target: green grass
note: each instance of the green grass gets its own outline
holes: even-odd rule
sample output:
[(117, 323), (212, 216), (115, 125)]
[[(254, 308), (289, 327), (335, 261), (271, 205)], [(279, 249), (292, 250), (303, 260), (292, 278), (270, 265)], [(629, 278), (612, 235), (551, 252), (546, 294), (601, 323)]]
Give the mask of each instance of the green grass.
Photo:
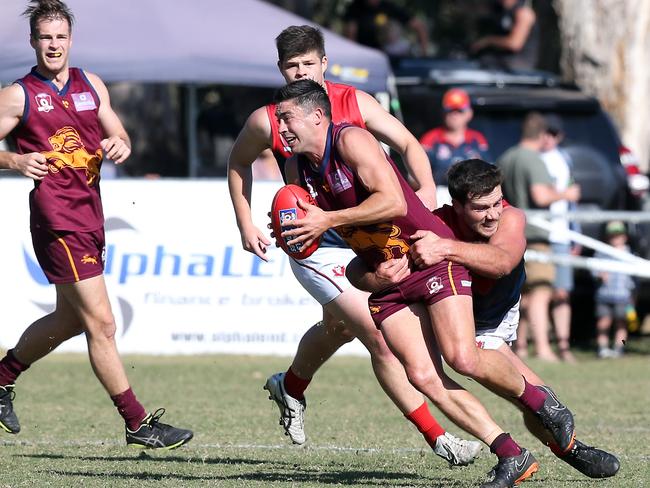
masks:
[[(124, 361), (135, 391), (147, 408), (167, 407), (163, 421), (194, 429), (196, 438), (188, 445), (174, 452), (141, 452), (125, 448), (121, 420), (93, 375), (84, 355), (53, 355), (36, 364), (19, 380), (15, 405), (24, 430), (17, 436), (0, 435), (0, 488), (35, 487), (205, 487), (313, 487), (317, 486), (398, 487), (476, 487), (495, 461), (486, 449), (473, 467), (452, 469), (431, 453), (421, 437), (381, 392), (373, 377), (368, 359), (343, 357), (331, 359), (308, 390), (307, 429), (309, 440), (307, 448), (291, 446), (277, 424), (278, 410), (261, 388), (268, 374), (286, 369), (288, 358), (235, 356), (159, 357), (125, 356)], [(609, 480), (589, 480), (558, 460), (523, 429), (519, 413), (511, 406), (466, 379), (459, 380), (483, 401), (497, 421), (520, 442), (534, 452), (541, 464), (540, 472), (523, 487), (650, 487), (650, 340), (631, 342), (633, 353), (620, 360), (598, 361), (590, 354), (580, 352), (577, 366), (553, 365), (531, 361), (531, 365), (551, 384), (575, 413), (579, 437), (587, 443), (605, 447), (619, 456), (623, 465), (618, 476)], [(440, 421), (457, 435), (460, 431), (439, 414)]]

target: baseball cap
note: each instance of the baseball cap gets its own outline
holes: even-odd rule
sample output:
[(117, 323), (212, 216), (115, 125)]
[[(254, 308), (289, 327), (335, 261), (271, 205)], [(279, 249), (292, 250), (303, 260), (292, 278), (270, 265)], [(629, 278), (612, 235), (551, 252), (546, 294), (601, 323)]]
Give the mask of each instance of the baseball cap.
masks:
[(624, 222), (618, 220), (614, 220), (616, 221), (611, 221), (606, 224), (605, 230), (605, 234), (608, 236), (623, 234), (626, 234), (626, 228)]
[(462, 111), (470, 109), (471, 105), (469, 96), (465, 90), (458, 88), (452, 88), (445, 93), (442, 100), (442, 104), (443, 110), (447, 111), (462, 110)]

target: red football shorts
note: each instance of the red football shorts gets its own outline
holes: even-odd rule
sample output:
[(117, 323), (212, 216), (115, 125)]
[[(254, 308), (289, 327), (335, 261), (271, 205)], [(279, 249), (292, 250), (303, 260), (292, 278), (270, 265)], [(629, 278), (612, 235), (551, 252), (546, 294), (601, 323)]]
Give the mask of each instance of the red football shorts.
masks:
[(55, 231), (35, 228), (31, 229), (33, 245), (36, 257), (49, 282), (53, 284), (62, 284), (73, 283), (103, 274), (104, 267), (105, 237), (103, 227), (91, 232)]

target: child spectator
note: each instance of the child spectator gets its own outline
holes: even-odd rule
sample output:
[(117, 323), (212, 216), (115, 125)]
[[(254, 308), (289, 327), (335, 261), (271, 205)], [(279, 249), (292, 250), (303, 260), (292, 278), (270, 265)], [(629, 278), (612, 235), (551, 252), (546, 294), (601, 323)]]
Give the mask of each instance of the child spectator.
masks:
[[(627, 312), (634, 304), (633, 292), (635, 285), (633, 278), (629, 275), (619, 272), (601, 272), (593, 273), (599, 279), (600, 284), (597, 290), (595, 300), (597, 323), (597, 342), (599, 358), (618, 358), (624, 353), (624, 346), (627, 339)], [(629, 251), (627, 244), (628, 238), (625, 225), (622, 221), (610, 221), (605, 228), (605, 236), (607, 243), (618, 249)], [(610, 349), (610, 331), (613, 324), (615, 329), (613, 347)], [(604, 253), (596, 252), (594, 257), (604, 258), (608, 257)]]

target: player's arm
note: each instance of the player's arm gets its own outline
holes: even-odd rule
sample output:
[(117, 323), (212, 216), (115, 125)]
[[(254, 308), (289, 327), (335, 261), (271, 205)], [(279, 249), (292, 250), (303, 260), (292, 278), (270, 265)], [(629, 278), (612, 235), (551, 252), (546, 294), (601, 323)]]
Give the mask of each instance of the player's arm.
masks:
[(426, 206), (432, 210), (437, 207), (436, 194), (436, 187), (433, 179), (430, 162), (421, 144), (401, 122), (389, 113), (371, 96), (363, 91), (357, 90), (357, 101), (368, 130), (378, 139), (389, 146), (401, 155), (410, 174), (417, 184), (417, 194)]
[[(6, 138), (18, 125), (23, 114), (25, 99), (24, 89), (19, 84), (13, 84), (1, 90), (0, 91), (0, 140)], [(8, 169), (17, 171), (25, 176), (36, 180), (40, 180), (44, 178), (48, 170), (45, 156), (37, 152), (25, 154), (20, 154), (8, 151), (0, 151), (0, 169)]]
[(98, 118), (105, 137), (101, 142), (101, 146), (104, 153), (104, 157), (113, 161), (117, 164), (123, 163), (131, 154), (131, 141), (121, 121), (111, 106), (109, 93), (103, 81), (96, 75), (85, 71), (86, 76), (96, 92), (100, 100), (100, 105), (98, 111)]
[(251, 114), (239, 134), (231, 150), (228, 160), (228, 168), (227, 175), (229, 191), (242, 241), (242, 245), (244, 249), (255, 254), (263, 260), (267, 260), (265, 254), (266, 248), (271, 243), (253, 223), (251, 212), (252, 178), (252, 165), (256, 158), (264, 151), (269, 149), (271, 144), (271, 128), (265, 106), (261, 107)]
[(358, 225), (364, 225), (387, 221), (406, 215), (407, 209), (406, 201), (397, 177), (387, 160), (381, 147), (370, 133), (360, 128), (351, 127), (341, 132), (336, 145), (337, 151), (342, 158), (355, 173), (360, 182), (369, 192), (370, 196), (357, 206), (345, 209), (330, 212), (331, 227), (336, 227), (353, 224)]
[(379, 264), (375, 271), (370, 270), (362, 259), (358, 257), (353, 258), (346, 267), (346, 277), (354, 287), (371, 293), (378, 292), (403, 280), (410, 275), (411, 271), (409, 265), (408, 255), (404, 255), (400, 258), (390, 259)]
[(504, 209), (499, 221), (498, 229), (486, 243), (472, 243), (447, 239), (441, 239), (428, 232), (412, 246), (410, 252), (414, 262), (420, 267), (430, 266), (444, 259), (463, 265), (476, 274), (490, 278), (497, 279), (510, 273), (520, 262), (524, 254), (526, 246), (526, 241), (524, 232), (526, 221), (524, 212), (514, 207)]
[(317, 207), (299, 201), (299, 206), (307, 212), (307, 217), (290, 222), (295, 229), (283, 232), (282, 237), (293, 237), (287, 244), (291, 245), (299, 243), (308, 246), (328, 229), (348, 225), (365, 225), (387, 221), (405, 215), (407, 211), (407, 204), (397, 177), (387, 160), (382, 148), (368, 131), (357, 127), (348, 127), (341, 132), (336, 144), (336, 148), (343, 161), (354, 171), (361, 184), (369, 191), (370, 195), (359, 206), (333, 211), (324, 211)]

